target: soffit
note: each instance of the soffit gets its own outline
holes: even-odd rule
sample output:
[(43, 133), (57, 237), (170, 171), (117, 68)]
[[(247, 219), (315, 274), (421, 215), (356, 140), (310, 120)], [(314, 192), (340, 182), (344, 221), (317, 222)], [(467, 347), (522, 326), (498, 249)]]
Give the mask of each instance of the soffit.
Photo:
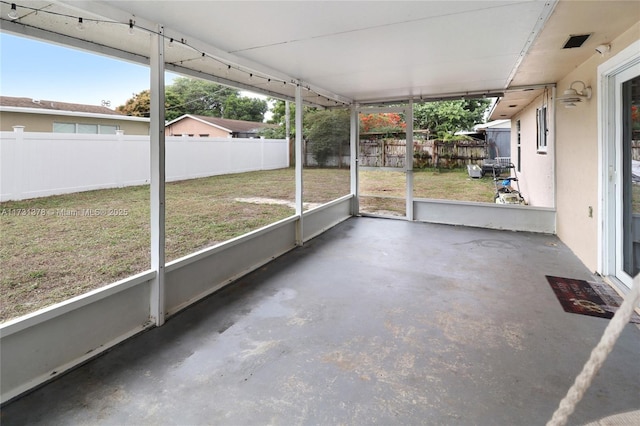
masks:
[[(595, 49), (598, 45), (610, 43), (640, 20), (640, 1), (560, 1), (541, 32), (523, 59), (511, 83), (511, 88), (521, 87), (522, 88), (558, 82), (573, 70), (596, 54)], [(505, 94), (494, 108), (491, 119), (509, 118), (521, 110), (544, 92), (543, 90), (516, 90)], [(566, 49), (562, 48), (571, 35), (591, 34), (581, 47)], [(559, 95), (567, 88), (557, 87)], [(596, 86), (596, 81), (589, 81), (587, 85)]]

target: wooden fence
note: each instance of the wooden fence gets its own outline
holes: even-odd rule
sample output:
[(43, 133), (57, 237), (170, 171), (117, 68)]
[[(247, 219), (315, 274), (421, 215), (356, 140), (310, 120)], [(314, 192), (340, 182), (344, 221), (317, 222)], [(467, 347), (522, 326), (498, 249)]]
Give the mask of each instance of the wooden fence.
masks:
[[(482, 160), (488, 158), (488, 144), (483, 141), (450, 141), (431, 140), (427, 141), (414, 141), (414, 168), (433, 167), (452, 168), (464, 167), (468, 164), (481, 164)], [(406, 140), (392, 139), (360, 139), (359, 156), (361, 166), (370, 167), (388, 167), (401, 168), (405, 167), (406, 145)]]

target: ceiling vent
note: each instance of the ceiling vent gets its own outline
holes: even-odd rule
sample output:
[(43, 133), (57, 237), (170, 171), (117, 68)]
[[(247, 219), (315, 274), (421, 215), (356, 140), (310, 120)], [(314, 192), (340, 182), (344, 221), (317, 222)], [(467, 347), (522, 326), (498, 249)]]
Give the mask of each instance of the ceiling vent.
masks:
[(569, 39), (564, 43), (563, 49), (576, 48), (581, 47), (591, 35), (592, 34), (584, 34), (582, 35), (570, 35)]

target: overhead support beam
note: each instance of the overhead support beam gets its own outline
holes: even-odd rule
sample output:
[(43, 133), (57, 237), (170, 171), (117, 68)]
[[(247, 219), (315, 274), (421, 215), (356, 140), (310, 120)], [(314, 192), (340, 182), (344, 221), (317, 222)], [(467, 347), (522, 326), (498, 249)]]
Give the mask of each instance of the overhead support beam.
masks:
[(508, 87), (510, 88), (504, 90), (505, 93), (519, 92), (523, 91), (527, 91), (547, 89), (551, 89), (556, 87), (556, 83), (547, 83), (543, 84), (531, 85), (518, 86)]
[[(232, 88), (244, 90), (263, 95), (279, 99), (286, 101), (295, 102), (295, 92), (293, 97), (278, 92), (260, 88), (244, 83), (214, 75), (209, 73), (188, 68), (175, 64), (165, 64), (165, 69), (168, 71), (208, 81), (227, 86)], [(305, 101), (303, 96), (303, 105), (323, 108), (327, 107), (310, 101)], [(295, 83), (289, 83), (291, 87), (295, 87)], [(338, 106), (344, 107), (344, 105), (340, 104)]]
[(309, 90), (319, 96), (335, 101), (336, 105), (330, 107), (345, 107), (350, 105), (354, 101), (351, 99), (326, 90), (311, 84), (304, 81), (297, 81), (296, 83), (304, 89)]
[(495, 90), (473, 91), (450, 93), (435, 94), (429, 95), (403, 97), (391, 99), (383, 99), (362, 101), (358, 101), (360, 104), (360, 111), (363, 112), (369, 113), (369, 111), (378, 112), (374, 108), (379, 108), (383, 113), (385, 108), (394, 107), (394, 106), (407, 104), (411, 99), (414, 103), (425, 102), (432, 102), (448, 100), (473, 99), (484, 98), (502, 97), (504, 94), (504, 89), (497, 89)]
[(164, 45), (163, 28), (159, 25), (157, 33), (152, 35), (151, 40), (150, 87), (150, 166), (151, 174), (150, 197), (151, 263), (151, 268), (157, 274), (151, 283), (150, 308), (150, 316), (157, 326), (163, 325), (165, 320), (165, 200), (165, 95), (164, 68)]
[(296, 214), (298, 218), (296, 229), (296, 244), (300, 247), (303, 243), (304, 238), (303, 225), (303, 145), (302, 132), (303, 126), (303, 109), (302, 96), (301, 92), (302, 88), (298, 85), (295, 91), (295, 141), (295, 183), (296, 187), (295, 192), (295, 198)]
[[(166, 70), (179, 74), (213, 82), (222, 85), (272, 97), (287, 101), (295, 101), (295, 96), (289, 96), (273, 91), (263, 89), (247, 84), (217, 76), (213, 74), (192, 69), (182, 66), (174, 64), (166, 64), (165, 66)], [(307, 105), (314, 106), (316, 104), (308, 103)]]
[(0, 19), (0, 26), (3, 32), (10, 33), (30, 38), (47, 41), (55, 44), (64, 46), (102, 55), (116, 58), (146, 66), (149, 65), (149, 57), (100, 44), (63, 34), (23, 24), (17, 21)]

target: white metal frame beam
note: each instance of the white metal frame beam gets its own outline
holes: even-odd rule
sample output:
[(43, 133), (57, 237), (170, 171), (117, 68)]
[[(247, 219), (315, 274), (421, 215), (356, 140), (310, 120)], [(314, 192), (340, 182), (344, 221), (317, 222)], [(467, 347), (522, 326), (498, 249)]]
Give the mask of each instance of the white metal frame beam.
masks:
[(358, 160), (359, 146), (359, 113), (356, 105), (355, 104), (351, 106), (350, 113), (350, 173), (350, 183), (351, 193), (353, 196), (352, 201), (351, 214), (355, 216), (359, 214), (359, 193), (358, 172), (359, 158)]
[(409, 98), (397, 103), (393, 105), (383, 106), (378, 105), (372, 106), (361, 105), (355, 109), (356, 113), (356, 120), (359, 113), (366, 114), (393, 113), (404, 113), (407, 125), (406, 130), (406, 142), (405, 165), (404, 171), (406, 175), (406, 183), (405, 198), (406, 202), (405, 213), (406, 219), (410, 221), (414, 221), (413, 194), (413, 127), (413, 99)]
[(150, 73), (150, 113), (151, 117), (150, 130), (150, 166), (151, 174), (150, 197), (151, 263), (151, 268), (157, 273), (151, 284), (150, 316), (157, 326), (161, 326), (165, 319), (165, 92), (164, 69), (164, 45), (163, 28), (159, 25), (157, 33), (151, 36)]
[(67, 35), (23, 24), (19, 22), (2, 19), (2, 31), (5, 32), (22, 36), (29, 38), (48, 41), (60, 45), (78, 49), (143, 65), (149, 65), (149, 58), (145, 56), (125, 51)]
[(295, 196), (296, 214), (298, 218), (296, 229), (296, 241), (299, 246), (303, 245), (304, 236), (303, 227), (303, 142), (302, 138), (303, 120), (303, 107), (301, 87), (297, 84), (295, 91), (295, 130), (295, 181), (296, 189)]
[(405, 112), (406, 129), (405, 160), (406, 182), (406, 212), (405, 212), (407, 220), (412, 221), (414, 220), (413, 204), (413, 158), (414, 154), (413, 137), (413, 100), (409, 99), (408, 105), (404, 112)]

